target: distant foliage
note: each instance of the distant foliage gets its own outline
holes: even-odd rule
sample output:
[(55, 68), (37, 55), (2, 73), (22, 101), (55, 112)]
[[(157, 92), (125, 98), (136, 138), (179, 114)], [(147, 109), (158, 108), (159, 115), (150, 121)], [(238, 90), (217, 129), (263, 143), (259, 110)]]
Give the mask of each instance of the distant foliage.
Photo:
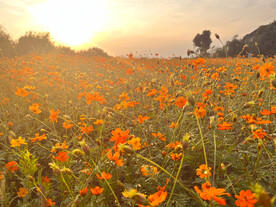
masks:
[(48, 52), (54, 49), (54, 47), (53, 43), (50, 39), (50, 33), (48, 32), (38, 33), (30, 31), (24, 35), (20, 37), (18, 41), (18, 46), (17, 44), (19, 54), (26, 54), (30, 52)]
[[(15, 52), (14, 43), (10, 35), (5, 31), (4, 27), (0, 25), (0, 48), (2, 51), (3, 55), (7, 57), (11, 57), (15, 55)], [(0, 53), (1, 55), (1, 51)]]
[(86, 50), (82, 50), (77, 53), (81, 55), (84, 56), (88, 57), (97, 56), (108, 57), (108, 54), (101, 49), (96, 47), (92, 47), (94, 48), (90, 48)]
[(205, 55), (207, 54), (207, 50), (210, 49), (210, 46), (212, 42), (210, 35), (211, 37), (211, 33), (210, 30), (205, 30), (201, 33), (203, 34), (199, 34), (199, 33), (194, 37), (193, 42), (195, 47), (198, 47), (198, 49), (200, 53), (200, 54)]
[[(248, 54), (246, 53), (250, 53), (256, 55), (263, 55), (272, 57), (272, 56), (276, 54), (276, 21), (275, 21), (271, 23), (270, 24), (261, 26), (257, 29), (255, 30), (251, 33), (246, 35), (242, 38), (238, 40), (238, 35), (235, 35), (231, 41), (227, 41), (226, 44), (227, 52), (229, 57), (235, 57), (239, 54), (242, 56)], [(217, 48), (215, 52), (215, 56), (218, 57), (225, 57), (225, 53), (223, 48)]]
[(9, 34), (5, 31), (4, 27), (0, 25), (0, 47), (2, 55), (0, 51), (0, 58), (3, 54), (4, 57), (14, 57), (20, 55), (24, 55), (30, 53), (44, 53), (57, 52), (61, 54), (70, 55), (82, 55), (88, 57), (99, 56), (106, 57), (110, 57), (105, 51), (101, 49), (96, 47), (90, 48), (86, 50), (82, 50), (77, 52), (69, 47), (63, 46), (55, 46), (54, 42), (51, 40), (51, 36), (49, 32), (40, 32), (40, 33), (32, 31), (27, 32), (16, 41), (13, 40)]
[(257, 43), (261, 54), (263, 54), (269, 56), (276, 54), (276, 21), (275, 21), (271, 23), (270, 24), (261, 26), (257, 29), (251, 33), (245, 36), (244, 37), (242, 40), (245, 44), (248, 44), (249, 48), (250, 51), (255, 54), (258, 54), (258, 51), (255, 45), (255, 41)]

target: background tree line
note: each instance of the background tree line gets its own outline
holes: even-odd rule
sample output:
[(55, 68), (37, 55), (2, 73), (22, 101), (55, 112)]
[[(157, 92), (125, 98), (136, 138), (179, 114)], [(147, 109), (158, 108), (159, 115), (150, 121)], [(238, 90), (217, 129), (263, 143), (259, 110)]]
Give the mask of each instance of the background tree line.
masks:
[[(243, 38), (239, 38), (236, 34), (231, 40), (229, 40), (224, 43), (220, 39), (219, 35), (215, 34), (215, 37), (222, 43), (223, 47), (214, 47), (214, 46), (210, 48), (212, 42), (211, 37), (211, 30), (204, 30), (201, 35), (199, 33), (193, 38), (193, 43), (196, 49), (195, 52), (197, 56), (210, 57), (208, 56), (219, 57), (226, 57), (226, 55), (229, 57), (235, 57), (238, 55), (246, 55), (249, 53), (256, 55), (272, 56), (276, 54), (276, 21), (269, 24), (261, 26), (249, 34), (245, 35)], [(188, 57), (191, 53), (191, 49), (187, 51)]]
[(49, 32), (41, 32), (39, 33), (31, 31), (27, 32), (23, 35), (17, 40), (13, 40), (9, 34), (6, 31), (4, 27), (0, 25), (0, 49), (2, 53), (0, 56), (0, 58), (2, 54), (5, 57), (13, 57), (26, 54), (33, 52), (46, 53), (56, 51), (63, 54), (78, 54), (83, 55), (88, 57), (91, 56), (99, 56), (108, 57), (108, 54), (100, 48), (94, 47), (90, 48), (86, 50), (76, 51), (69, 47), (63, 46), (55, 46), (53, 41), (51, 40), (51, 36)]

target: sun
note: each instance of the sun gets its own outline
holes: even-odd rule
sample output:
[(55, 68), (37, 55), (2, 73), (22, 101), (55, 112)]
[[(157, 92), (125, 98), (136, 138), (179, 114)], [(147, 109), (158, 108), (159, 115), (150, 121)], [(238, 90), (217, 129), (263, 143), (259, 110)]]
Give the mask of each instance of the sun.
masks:
[(56, 42), (75, 48), (85, 44), (90, 43), (96, 38), (98, 32), (102, 31), (105, 21), (106, 13), (105, 0), (98, 1), (98, 0), (55, 0), (50, 0), (37, 4), (29, 8), (29, 11), (38, 25), (47, 31), (49, 31)]

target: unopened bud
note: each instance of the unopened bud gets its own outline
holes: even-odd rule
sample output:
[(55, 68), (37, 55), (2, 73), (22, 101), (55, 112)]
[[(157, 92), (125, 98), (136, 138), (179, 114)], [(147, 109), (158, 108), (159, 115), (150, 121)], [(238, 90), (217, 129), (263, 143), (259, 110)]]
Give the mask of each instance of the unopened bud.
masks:
[(119, 148), (128, 154), (133, 154), (135, 151), (130, 147), (124, 144), (120, 144)]
[(85, 153), (81, 150), (79, 149), (75, 149), (72, 151), (72, 155), (73, 154), (77, 156), (83, 156), (84, 154)]
[(193, 96), (189, 96), (188, 98), (188, 102), (193, 106), (195, 105), (195, 100)]
[(273, 87), (276, 88), (276, 77), (272, 82)]
[(59, 167), (59, 166), (54, 163), (49, 163), (50, 168), (54, 171), (53, 172), (59, 175), (61, 172), (60, 168)]
[(149, 201), (144, 195), (140, 193), (135, 193), (137, 194), (132, 197), (132, 198), (137, 204), (144, 205), (149, 205)]

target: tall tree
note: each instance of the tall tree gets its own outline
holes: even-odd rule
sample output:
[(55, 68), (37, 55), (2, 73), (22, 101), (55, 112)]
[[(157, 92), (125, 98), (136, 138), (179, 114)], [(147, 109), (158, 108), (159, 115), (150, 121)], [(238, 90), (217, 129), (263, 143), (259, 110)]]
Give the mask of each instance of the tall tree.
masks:
[(48, 52), (55, 48), (54, 47), (54, 46), (50, 39), (50, 32), (38, 33), (30, 31), (25, 34), (25, 35), (20, 37), (18, 40), (18, 49), (20, 54), (25, 54), (29, 52), (38, 52), (36, 51), (43, 52)]
[(211, 38), (211, 34), (210, 30), (205, 30), (201, 33), (203, 34), (199, 34), (199, 33), (194, 37), (193, 42), (195, 47), (198, 47), (199, 50), (202, 55), (206, 55), (207, 54), (207, 50), (209, 49), (212, 42)]
[(11, 57), (15, 56), (15, 50), (14, 43), (10, 35), (7, 33), (2, 25), (0, 25), (0, 49), (2, 50), (2, 54), (7, 57)]

